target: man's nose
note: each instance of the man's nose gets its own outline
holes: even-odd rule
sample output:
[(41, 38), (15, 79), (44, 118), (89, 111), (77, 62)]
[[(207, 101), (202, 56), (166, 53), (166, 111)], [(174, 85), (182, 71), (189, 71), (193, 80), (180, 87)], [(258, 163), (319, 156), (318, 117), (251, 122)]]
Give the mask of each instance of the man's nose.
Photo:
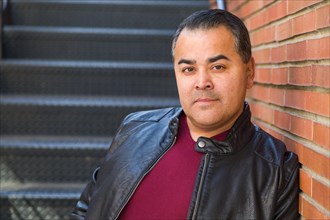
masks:
[(199, 72), (197, 76), (196, 83), (196, 84), (195, 88), (198, 89), (204, 90), (205, 89), (212, 89), (213, 87), (213, 85), (211, 77), (206, 71), (201, 71), (203, 72)]

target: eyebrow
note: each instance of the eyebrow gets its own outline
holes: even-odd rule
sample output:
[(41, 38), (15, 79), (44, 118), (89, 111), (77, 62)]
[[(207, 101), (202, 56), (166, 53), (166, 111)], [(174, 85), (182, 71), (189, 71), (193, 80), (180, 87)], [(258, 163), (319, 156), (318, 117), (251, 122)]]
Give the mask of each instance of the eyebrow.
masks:
[[(218, 55), (214, 57), (208, 58), (208, 62), (211, 63), (215, 62), (219, 60), (224, 59), (230, 61), (230, 59), (226, 56), (221, 54), (219, 55)], [(181, 63), (188, 64), (195, 64), (196, 62), (195, 60), (181, 59), (178, 61), (178, 65), (183, 64)]]
[(208, 59), (209, 63), (212, 63), (217, 61), (223, 59), (230, 61), (230, 59), (226, 56), (221, 54), (219, 55), (218, 55), (214, 57), (212, 57)]
[(183, 64), (181, 63), (190, 64), (194, 64), (197, 62), (195, 60), (181, 59), (178, 61), (178, 65)]

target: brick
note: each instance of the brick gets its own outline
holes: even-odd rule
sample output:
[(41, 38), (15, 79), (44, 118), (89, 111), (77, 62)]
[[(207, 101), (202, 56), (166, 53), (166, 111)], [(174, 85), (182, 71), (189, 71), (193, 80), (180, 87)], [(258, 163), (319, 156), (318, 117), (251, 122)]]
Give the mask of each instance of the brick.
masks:
[(267, 83), (271, 82), (271, 69), (267, 68), (256, 68), (255, 81), (258, 82), (263, 83)]
[(303, 197), (300, 194), (300, 198), (299, 200), (301, 204), (301, 210), (300, 212), (304, 219), (313, 220), (325, 220), (329, 219), (327, 215), (323, 213), (319, 210), (312, 204)]
[(288, 68), (273, 68), (271, 74), (271, 83), (277, 85), (284, 85), (288, 84)]
[(283, 141), (284, 136), (276, 131), (270, 128), (266, 131), (269, 133), (269, 134), (278, 139), (282, 141)]
[(254, 117), (265, 122), (273, 124), (273, 122), (274, 110), (271, 109), (265, 106), (258, 104), (253, 104), (251, 107), (251, 111)]
[(299, 176), (300, 189), (309, 196), (311, 197), (312, 195), (312, 177), (302, 169), (300, 169)]
[(272, 0), (267, 0), (259, 1), (251, 0), (246, 3), (239, 11), (240, 16), (243, 18), (247, 17), (253, 13), (262, 9), (274, 1)]
[(258, 50), (257, 51), (253, 51), (253, 56), (258, 64), (266, 63), (270, 63), (270, 49), (268, 48), (264, 49)]
[(322, 183), (316, 180), (317, 179), (312, 179), (312, 198), (316, 201), (327, 210), (330, 210), (330, 188), (326, 186)]
[(290, 129), (291, 119), (290, 115), (287, 113), (275, 110), (274, 113), (274, 122), (275, 126), (276, 126), (281, 129), (289, 130)]
[(309, 86), (313, 85), (312, 80), (313, 74), (312, 70), (312, 66), (308, 66), (304, 67), (290, 67), (289, 70), (289, 83), (293, 85), (308, 86)]
[(271, 61), (274, 62), (279, 63), (284, 62), (286, 61), (287, 53), (287, 45), (284, 45), (282, 46), (271, 48)]
[(237, 9), (238, 8), (243, 4), (249, 0), (229, 0), (227, 3), (227, 7), (228, 11), (235, 12)]
[(292, 115), (291, 118), (291, 123), (289, 131), (293, 132), (292, 133), (309, 140), (312, 140), (313, 130), (313, 122), (310, 120)]
[(313, 139), (314, 143), (315, 143), (324, 147), (328, 149), (330, 149), (330, 127), (314, 122), (313, 127)]
[(285, 94), (286, 90), (279, 88), (270, 88), (269, 97), (270, 95), (270, 102), (274, 104), (276, 104), (282, 106), (284, 105), (285, 101)]
[(316, 152), (306, 147), (303, 147), (302, 151), (303, 153), (301, 160), (302, 163), (321, 176), (327, 179), (330, 179), (330, 172), (329, 155), (323, 155)]
[(312, 12), (304, 13), (303, 15), (296, 17), (292, 20), (292, 34), (293, 36), (313, 31), (316, 29), (316, 24), (315, 19), (316, 21), (316, 15), (315, 11), (310, 11)]
[(259, 85), (254, 85), (250, 90), (249, 95), (256, 99), (257, 99), (261, 100), (265, 102), (269, 102), (269, 89), (270, 88)]
[(326, 88), (330, 88), (330, 66), (327, 66), (316, 65), (312, 66), (312, 85), (318, 86)]
[(330, 179), (330, 166), (329, 155), (324, 155), (314, 151), (309, 148), (306, 147), (302, 144), (286, 136), (283, 140), (289, 150), (295, 152), (298, 156), (299, 162), (304, 165), (303, 166), (307, 167), (314, 172), (323, 177), (327, 179)]
[(269, 21), (267, 22), (278, 20), (287, 16), (288, 14), (287, 5), (287, 1), (278, 1), (278, 2), (274, 4), (268, 8), (267, 13), (269, 13)]
[(301, 10), (317, 3), (322, 2), (322, 0), (306, 0), (288, 0), (288, 13), (291, 14), (295, 13)]
[(308, 55), (308, 59), (318, 60), (322, 59), (326, 59), (330, 58), (330, 37), (323, 37), (325, 38), (316, 39), (312, 39), (307, 41), (306, 46), (306, 51)]
[(276, 25), (275, 30), (276, 35), (275, 37), (276, 41), (281, 41), (290, 38), (292, 35), (292, 21), (291, 19), (287, 21)]
[(264, 45), (266, 43), (274, 42), (275, 38), (275, 26), (269, 26), (263, 29), (263, 37), (264, 35), (263, 41)]
[[(264, 8), (270, 5), (274, 2), (276, 2), (276, 0), (263, 0), (261, 1), (249, 0), (245, 2), (247, 3), (246, 4), (242, 4), (233, 11), (236, 13), (240, 17), (244, 19), (244, 18), (248, 17), (252, 14), (257, 12), (258, 13), (264, 13), (264, 11), (262, 11)], [(229, 6), (232, 7), (234, 6)], [(234, 10), (230, 10), (232, 11)]]
[(270, 43), (275, 41), (275, 35), (276, 33), (275, 26), (267, 26), (267, 27), (257, 30), (259, 31), (251, 32), (250, 36), (251, 40), (251, 42), (252, 46), (256, 46), (262, 44)]
[[(252, 1), (248, 1), (243, 7), (239, 8), (236, 12), (239, 16), (239, 17), (243, 19), (247, 17), (252, 13), (259, 10), (259, 8), (255, 7), (256, 8), (252, 8), (251, 5), (254, 4), (250, 2)], [(262, 1), (254, 1), (258, 3)], [(257, 4), (256, 5), (257, 7)]]
[(267, 21), (269, 18), (268, 14), (264, 11), (261, 12), (256, 14), (249, 18), (245, 20), (244, 21), (248, 30), (251, 31), (256, 30), (254, 29), (262, 28), (260, 27), (265, 26), (265, 22), (263, 21)]
[(318, 29), (325, 28), (330, 26), (330, 15), (329, 17), (330, 11), (330, 6), (329, 4), (325, 6), (320, 8), (316, 9), (316, 28)]
[(307, 43), (306, 41), (296, 42), (298, 43), (288, 44), (287, 47), (287, 61), (302, 61), (307, 59)]
[(304, 110), (305, 106), (305, 100), (306, 92), (302, 90), (287, 90), (285, 94), (285, 104), (286, 106), (298, 109), (300, 109)]
[(305, 105), (304, 109), (307, 111), (308, 111), (328, 117), (330, 114), (330, 93), (326, 92), (327, 93), (323, 93), (312, 91), (306, 91), (305, 94)]

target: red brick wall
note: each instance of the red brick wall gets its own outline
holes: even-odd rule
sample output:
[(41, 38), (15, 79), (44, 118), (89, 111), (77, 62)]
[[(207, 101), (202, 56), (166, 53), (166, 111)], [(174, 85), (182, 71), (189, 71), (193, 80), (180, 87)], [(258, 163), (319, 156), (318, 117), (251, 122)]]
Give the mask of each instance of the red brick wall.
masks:
[(288, 148), (298, 154), (301, 165), (300, 174), (300, 213), (304, 219), (330, 219), (330, 166), (329, 162), (330, 150), (329, 142), (330, 132), (329, 112), (330, 108), (330, 27), (330, 1), (300, 0), (227, 0), (227, 9), (242, 18), (249, 29), (253, 46), (253, 54), (257, 63), (255, 86), (248, 92), (248, 97), (254, 117), (254, 122), (276, 137), (285, 142)]

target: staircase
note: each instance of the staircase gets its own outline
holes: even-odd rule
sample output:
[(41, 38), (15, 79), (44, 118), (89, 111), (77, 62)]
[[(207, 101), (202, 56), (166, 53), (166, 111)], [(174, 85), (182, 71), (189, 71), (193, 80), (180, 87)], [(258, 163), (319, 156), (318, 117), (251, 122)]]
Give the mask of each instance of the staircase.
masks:
[(109, 147), (113, 135), (124, 116), (134, 111), (179, 105), (171, 59), (171, 36), (180, 21), (194, 11), (209, 8), (208, 0), (194, 1), (148, 1), (100, 0), (96, 1), (84, 0), (9, 0), (5, 12), (6, 17), (2, 34), (2, 59), (0, 59), (0, 133), (0, 220), (25, 219), (62, 219), (69, 219), (70, 213), (86, 183)]

